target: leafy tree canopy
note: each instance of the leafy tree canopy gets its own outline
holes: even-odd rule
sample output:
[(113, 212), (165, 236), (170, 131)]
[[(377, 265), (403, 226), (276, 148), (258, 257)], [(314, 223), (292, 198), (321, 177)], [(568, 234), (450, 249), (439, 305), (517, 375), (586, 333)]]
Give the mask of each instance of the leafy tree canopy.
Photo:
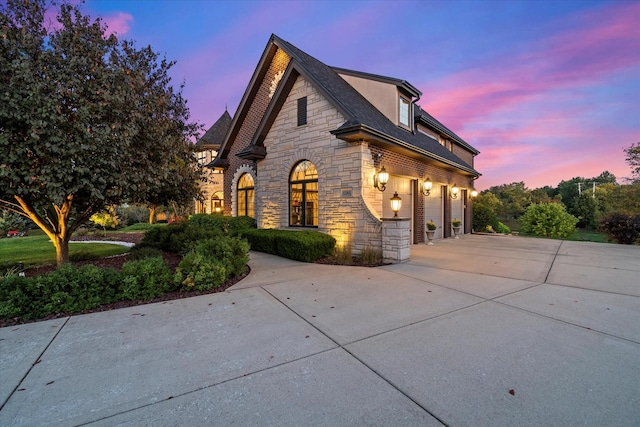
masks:
[[(73, 231), (103, 207), (159, 192), (159, 186), (175, 181), (181, 194), (193, 197), (195, 187), (190, 180), (199, 176), (189, 141), (198, 130), (198, 126), (189, 122), (189, 112), (182, 94), (182, 85), (177, 91), (171, 86), (168, 72), (174, 63), (160, 58), (149, 46), (138, 50), (131, 42), (109, 35), (99, 19), (93, 20), (82, 14), (77, 6), (63, 4), (57, 17), (58, 24), (49, 29), (44, 17), (47, 8), (43, 0), (8, 0), (0, 9), (0, 135), (0, 206), (31, 218), (51, 239), (56, 249), (58, 265), (68, 261), (68, 241)], [(190, 172), (184, 180), (174, 180), (175, 164)]]
[(638, 142), (624, 149), (626, 155), (625, 159), (631, 169), (632, 176), (631, 177), (631, 181), (636, 183), (640, 182), (640, 142)]

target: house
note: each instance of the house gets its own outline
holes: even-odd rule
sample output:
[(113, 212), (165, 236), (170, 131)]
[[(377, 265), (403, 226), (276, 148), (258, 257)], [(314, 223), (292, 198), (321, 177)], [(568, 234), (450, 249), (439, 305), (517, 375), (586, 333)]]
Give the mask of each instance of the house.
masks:
[[(408, 259), (409, 245), (425, 242), (426, 221), (432, 220), (438, 224), (436, 239), (452, 236), (452, 219), (461, 219), (465, 234), (471, 231), (471, 195), (474, 181), (480, 175), (474, 168), (474, 158), (479, 152), (416, 104), (423, 96), (419, 90), (404, 80), (328, 66), (277, 36), (272, 34), (262, 54), (216, 157), (208, 166), (224, 172), (224, 213), (228, 215), (247, 215), (254, 217), (258, 228), (298, 229), (312, 228), (334, 236), (339, 246), (349, 246), (355, 255), (368, 248), (381, 249), (390, 260), (403, 261)], [(393, 212), (390, 200), (395, 194), (402, 200), (399, 212)]]
[[(232, 124), (232, 118), (226, 110), (222, 115), (195, 144), (195, 152), (200, 166), (204, 167), (210, 163), (215, 158), (227, 132)], [(223, 173), (209, 168), (204, 168), (204, 175), (205, 180), (200, 186), (202, 191), (203, 199), (194, 201), (194, 213), (222, 213), (224, 209)]]

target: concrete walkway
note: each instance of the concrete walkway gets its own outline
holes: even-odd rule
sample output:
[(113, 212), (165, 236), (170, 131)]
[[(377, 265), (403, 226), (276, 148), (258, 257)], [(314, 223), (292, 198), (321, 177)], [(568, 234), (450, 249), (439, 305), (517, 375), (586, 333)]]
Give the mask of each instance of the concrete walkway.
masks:
[(413, 245), (410, 263), (376, 268), (341, 267), (301, 263), (259, 253), (251, 253), (252, 274), (225, 293), (60, 319), (0, 329), (0, 426), (63, 425), (201, 426), (205, 425), (272, 426), (428, 426), (432, 425), (475, 426), (640, 426), (640, 247), (493, 236), (465, 236), (460, 239), (438, 240), (434, 246)]

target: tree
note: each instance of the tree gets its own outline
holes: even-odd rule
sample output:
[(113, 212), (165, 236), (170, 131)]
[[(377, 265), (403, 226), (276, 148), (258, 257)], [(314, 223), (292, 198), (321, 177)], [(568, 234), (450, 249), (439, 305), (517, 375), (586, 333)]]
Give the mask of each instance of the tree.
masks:
[(631, 179), (632, 182), (636, 183), (640, 182), (640, 141), (628, 147), (624, 148), (624, 151), (626, 155), (626, 159), (625, 160), (629, 165), (632, 174)]
[(516, 219), (524, 213), (526, 209), (531, 203), (531, 195), (524, 182), (514, 182), (509, 184), (505, 184), (498, 186), (491, 187), (488, 191), (492, 193), (502, 202), (503, 206), (500, 212), (496, 212), (501, 216), (503, 220), (506, 219), (512, 218)]
[[(189, 122), (189, 112), (182, 94), (183, 85), (176, 92), (171, 85), (168, 71), (175, 64), (159, 57), (150, 47), (136, 49), (131, 42), (118, 40), (114, 35), (106, 36), (106, 29), (99, 19), (92, 21), (75, 6), (63, 4), (57, 19), (60, 24), (50, 31), (43, 22), (46, 9), (43, 0), (9, 0), (0, 9), (0, 129), (0, 207), (32, 219), (53, 240), (58, 266), (68, 261), (68, 241), (75, 230), (106, 205), (113, 205), (154, 193), (163, 182), (171, 179), (171, 165), (177, 157), (187, 164), (196, 164), (195, 158), (187, 153), (199, 126)], [(194, 186), (184, 185), (185, 192)]]

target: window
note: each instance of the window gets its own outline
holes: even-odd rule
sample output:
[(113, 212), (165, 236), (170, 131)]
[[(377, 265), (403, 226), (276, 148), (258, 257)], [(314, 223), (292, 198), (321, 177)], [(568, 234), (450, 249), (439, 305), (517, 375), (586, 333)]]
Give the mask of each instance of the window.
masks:
[(296, 165), (293, 170), (290, 177), (290, 226), (318, 227), (318, 174), (315, 165), (307, 160), (303, 160)]
[(307, 123), (307, 97), (302, 97), (304, 98), (299, 98), (297, 101), (297, 125), (299, 126), (306, 125)]
[(223, 194), (221, 192), (217, 192), (212, 195), (211, 200), (211, 213), (216, 213), (220, 214), (223, 212), (223, 208), (224, 202), (222, 198)]
[(248, 216), (254, 218), (254, 181), (251, 175), (245, 172), (239, 179), (237, 189), (237, 216)]
[(207, 155), (206, 157), (207, 153), (206, 151), (198, 151), (197, 154), (198, 163), (200, 166), (204, 166), (206, 163)]
[(410, 101), (400, 95), (399, 100), (399, 123), (403, 126), (409, 128), (410, 126)]

